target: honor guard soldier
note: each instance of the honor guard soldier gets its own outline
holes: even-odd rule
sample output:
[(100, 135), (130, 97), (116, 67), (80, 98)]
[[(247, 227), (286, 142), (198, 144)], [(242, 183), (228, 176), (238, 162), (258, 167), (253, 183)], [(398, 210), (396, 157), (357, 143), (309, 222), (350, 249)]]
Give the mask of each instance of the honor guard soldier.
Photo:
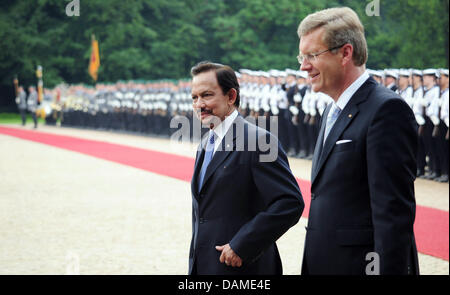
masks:
[(392, 69), (388, 69), (390, 70), (385, 70), (385, 79), (384, 83), (385, 87), (395, 92), (397, 89), (397, 83), (398, 75), (396, 71)]
[(250, 71), (246, 69), (242, 69), (240, 70), (241, 78), (242, 82), (240, 82), (241, 91), (240, 96), (241, 94), (241, 103), (239, 109), (240, 114), (245, 118), (250, 115), (249, 102), (251, 98), (252, 83), (251, 78)]
[(299, 141), (300, 143), (299, 135), (297, 131), (297, 118), (299, 111), (297, 102), (294, 100), (297, 99), (298, 100), (299, 96), (295, 96), (298, 92), (296, 77), (296, 71), (290, 69), (286, 69), (285, 72), (287, 75), (285, 83), (282, 84), (282, 88), (285, 92), (288, 104), (289, 116), (288, 124), (289, 146), (288, 156), (296, 156), (300, 150)]
[(274, 118), (273, 117), (267, 122), (266, 129), (275, 134), (277, 134), (283, 148), (287, 152), (289, 149), (289, 144), (288, 123), (290, 120), (288, 109), (288, 102), (285, 93), (281, 87), (283, 75), (280, 71), (271, 69), (269, 72), (270, 78), (270, 88), (269, 103), (271, 112), (271, 116), (277, 116), (278, 120), (278, 129), (276, 133), (275, 130), (269, 130), (273, 126), (269, 125)]
[(259, 78), (258, 73), (249, 70), (249, 81), (250, 79), (249, 86), (247, 99), (248, 103), (248, 113), (247, 117), (248, 119), (253, 118), (253, 123), (256, 123), (256, 116), (255, 112), (256, 98), (259, 92)]
[(22, 126), (24, 126), (26, 125), (26, 121), (27, 99), (26, 93), (21, 85), (20, 87), (19, 85), (17, 95), (16, 100), (15, 100), (21, 116), (22, 122)]
[(374, 78), (375, 81), (380, 84), (383, 84), (383, 72), (381, 71), (368, 69), (367, 71), (369, 75), (373, 78)]
[(421, 70), (415, 69), (412, 72), (413, 101), (412, 106), (413, 111), (417, 122), (419, 126), (419, 140), (417, 160), (417, 177), (423, 177), (425, 173), (426, 161), (426, 154), (425, 143), (423, 133), (424, 128), (425, 124), (425, 109), (423, 105), (423, 74)]
[[(270, 129), (270, 116), (278, 116), (278, 108), (276, 107), (276, 103), (272, 103), (273, 107), (271, 109), (271, 89), (272, 87), (270, 83), (270, 74), (263, 71), (259, 71), (259, 92), (257, 92), (256, 100), (254, 106), (256, 115), (258, 116), (257, 121), (258, 124), (265, 124), (265, 126), (261, 126), (268, 130)], [(259, 122), (259, 120), (264, 120), (266, 123)]]
[(35, 87), (31, 86), (29, 88), (29, 94), (27, 100), (27, 108), (30, 113), (31, 113), (34, 124), (34, 127), (36, 130), (37, 126), (37, 119), (36, 112), (38, 104), (38, 95), (36, 91)]
[(306, 158), (308, 155), (309, 145), (307, 135), (307, 128), (305, 122), (304, 123), (305, 117), (305, 112), (302, 107), (303, 99), (308, 88), (306, 81), (307, 77), (307, 73), (303, 71), (296, 71), (297, 82), (297, 86), (298, 90), (294, 97), (295, 104), (298, 110), (298, 115), (294, 118), (294, 122), (296, 122), (298, 138), (299, 138), (299, 149), (297, 157), (302, 158)]
[(436, 83), (438, 73), (436, 69), (427, 69), (423, 71), (423, 78), (424, 90), (423, 105), (425, 108), (425, 118), (424, 135), (426, 154), (429, 158), (428, 166), (429, 168), (429, 173), (424, 176), (425, 179), (434, 179), (440, 177), (440, 164), (438, 160), (437, 147), (436, 126), (439, 126), (439, 111), (440, 91), (439, 87)]
[(412, 108), (413, 104), (413, 89), (411, 85), (410, 84), (410, 76), (411, 72), (409, 70), (403, 69), (399, 71), (399, 75), (398, 88), (396, 92), (406, 101), (408, 105)]
[(449, 147), (448, 143), (449, 141), (449, 99), (449, 69), (439, 69), (440, 77), (440, 101), (439, 99), (440, 107), (440, 121), (438, 129), (437, 137), (438, 151), (438, 159), (441, 166), (441, 176), (435, 179), (436, 181), (443, 182), (449, 182)]

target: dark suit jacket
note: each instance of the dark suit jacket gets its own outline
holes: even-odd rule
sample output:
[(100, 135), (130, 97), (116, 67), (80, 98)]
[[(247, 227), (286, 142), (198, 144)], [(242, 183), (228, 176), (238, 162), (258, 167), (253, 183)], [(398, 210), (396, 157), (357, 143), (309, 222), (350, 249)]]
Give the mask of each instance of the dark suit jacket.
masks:
[[(365, 274), (366, 267), (373, 259), (366, 260), (366, 255), (370, 252), (376, 252), (379, 256), (380, 274), (418, 274), (418, 260), (413, 228), (415, 213), (414, 183), (416, 170), (416, 159), (418, 143), (417, 126), (413, 113), (406, 103), (395, 93), (376, 83), (373, 79), (369, 78), (352, 97), (341, 113), (322, 148), (326, 119), (322, 123), (314, 154), (311, 181), (311, 202), (302, 269), (302, 274)], [(349, 139), (351, 142), (336, 145), (336, 141)], [(330, 108), (328, 105), (323, 117), (326, 118)]]
[[(205, 137), (196, 156), (195, 168), (191, 184), (193, 209), (192, 216), (193, 231), (189, 259), (189, 274), (282, 274), (281, 262), (275, 241), (291, 227), (297, 223), (302, 213), (304, 205), (300, 190), (296, 181), (290, 170), (287, 158), (277, 139), (265, 130), (246, 121), (239, 114), (222, 141), (222, 148), (217, 150), (207, 169), (201, 190), (198, 192), (198, 177), (204, 157)], [(249, 137), (268, 141), (269, 136), (279, 150), (274, 162), (261, 162), (259, 156), (265, 153), (256, 145), (256, 149), (247, 144)], [(228, 244), (243, 260), (243, 266), (237, 269), (219, 262), (220, 253), (214, 246)], [(239, 144), (246, 143), (244, 147)]]

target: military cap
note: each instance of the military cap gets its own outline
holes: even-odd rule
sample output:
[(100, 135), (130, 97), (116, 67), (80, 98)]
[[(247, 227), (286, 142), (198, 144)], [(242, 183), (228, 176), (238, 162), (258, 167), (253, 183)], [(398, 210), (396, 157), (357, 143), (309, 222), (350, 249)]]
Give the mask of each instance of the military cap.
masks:
[(399, 76), (409, 77), (411, 73), (410, 70), (402, 69), (399, 71)]
[(392, 77), (396, 79), (398, 79), (398, 74), (396, 70), (390, 69), (389, 70), (385, 70), (384, 74), (385, 74), (386, 77)]
[(421, 76), (422, 78), (423, 74), (422, 71), (417, 69), (413, 69), (412, 71), (412, 75), (419, 76)]
[(444, 75), (448, 77), (449, 75), (449, 70), (447, 69), (440, 69), (439, 71), (441, 75)]
[(438, 71), (435, 69), (430, 69), (432, 68), (428, 69), (427, 69), (423, 71), (423, 75), (431, 75), (437, 77), (438, 77)]

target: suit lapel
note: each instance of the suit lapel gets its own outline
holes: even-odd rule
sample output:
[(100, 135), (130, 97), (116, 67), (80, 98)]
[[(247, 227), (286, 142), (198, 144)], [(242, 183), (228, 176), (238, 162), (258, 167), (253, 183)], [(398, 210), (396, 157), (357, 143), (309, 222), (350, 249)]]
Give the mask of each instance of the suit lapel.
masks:
[(322, 153), (323, 145), (323, 141), (326, 124), (326, 119), (331, 108), (332, 103), (331, 105), (330, 103), (325, 110), (322, 117), (321, 122), (321, 127), (319, 133), (319, 135), (317, 139), (314, 151), (314, 155), (312, 161), (312, 168), (311, 172), (312, 178), (313, 180), (317, 172), (317, 168), (321, 153)]
[(206, 142), (208, 138), (208, 133), (206, 133), (206, 135), (202, 140), (198, 147), (196, 155), (195, 165), (194, 167), (194, 171), (191, 182), (191, 191), (194, 196), (196, 196), (198, 192), (197, 190), (198, 186), (198, 177), (202, 165), (205, 152)]
[[(358, 104), (365, 100), (369, 95), (371, 91), (378, 84), (373, 78), (369, 78), (356, 92), (351, 98), (347, 105), (341, 113), (331, 130), (326, 140), (322, 150), (317, 153), (315, 153), (314, 158), (318, 161), (315, 166), (313, 162), (314, 168), (311, 180), (312, 185), (317, 176), (335, 145), (336, 142), (347, 127), (350, 123), (356, 116), (359, 112)], [(321, 141), (316, 143), (316, 150), (323, 142), (324, 125), (327, 123), (323, 123), (322, 128), (320, 133), (321, 137), (320, 136)], [(323, 121), (326, 122), (326, 119)]]

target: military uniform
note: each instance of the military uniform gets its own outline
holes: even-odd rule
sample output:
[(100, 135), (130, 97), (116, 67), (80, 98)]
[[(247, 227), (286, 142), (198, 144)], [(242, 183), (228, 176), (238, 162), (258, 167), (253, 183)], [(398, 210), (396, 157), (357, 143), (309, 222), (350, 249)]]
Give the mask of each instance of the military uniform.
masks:
[[(402, 88), (399, 86), (396, 91), (399, 95), (401, 97), (405, 100), (405, 101), (410, 107), (412, 110), (414, 100), (413, 99), (413, 87), (409, 84)], [(399, 79), (409, 79), (410, 73), (408, 70), (401, 70), (399, 74), (401, 78)]]
[(31, 113), (34, 124), (34, 128), (37, 128), (37, 118), (36, 113), (38, 105), (38, 96), (37, 92), (34, 89), (31, 91), (30, 92), (27, 99), (27, 108), (30, 113)]
[(22, 125), (25, 126), (26, 124), (26, 118), (27, 102), (26, 98), (27, 99), (25, 91), (21, 88), (20, 87), (19, 92), (16, 98), (16, 103), (20, 113), (22, 121)]
[[(440, 90), (438, 85), (434, 84), (434, 85), (428, 88), (424, 88), (423, 106), (425, 107), (425, 115), (424, 138), (425, 142), (426, 154), (429, 158), (428, 165), (429, 169), (429, 173), (424, 177), (427, 179), (432, 179), (440, 177), (441, 163), (439, 163), (438, 154), (437, 144), (436, 129), (439, 124), (439, 112)], [(432, 75), (436, 77), (436, 71), (432, 69), (428, 69), (423, 72), (424, 75)]]
[[(448, 115), (449, 111), (449, 90), (448, 85), (444, 85), (441, 89), (439, 101), (439, 125), (434, 128), (437, 128), (437, 132), (436, 136), (438, 161), (441, 165), (440, 168), (441, 176), (435, 178), (434, 180), (441, 182), (449, 182), (449, 162), (448, 129), (449, 119)], [(441, 79), (443, 75), (448, 79), (449, 74), (448, 70), (440, 70)]]
[(396, 83), (398, 79), (398, 74), (396, 71), (392, 69), (387, 69), (389, 70), (385, 70), (385, 76), (385, 80), (387, 80), (386, 78), (389, 77), (390, 77), (394, 79), (394, 81), (388, 84), (386, 83), (386, 88), (387, 88), (395, 92), (397, 89), (397, 85)]

